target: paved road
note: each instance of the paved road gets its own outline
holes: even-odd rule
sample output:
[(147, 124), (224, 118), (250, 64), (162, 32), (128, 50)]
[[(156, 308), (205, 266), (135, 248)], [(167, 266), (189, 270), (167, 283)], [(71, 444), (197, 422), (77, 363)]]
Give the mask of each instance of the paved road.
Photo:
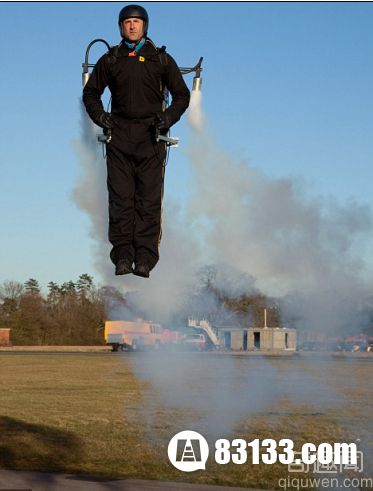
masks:
[[(90, 477), (82, 477), (65, 474), (58, 474), (16, 471), (0, 470), (0, 491), (97, 491), (162, 491), (160, 490), (172, 491), (248, 491), (248, 488), (243, 488), (220, 486), (157, 481), (139, 480), (129, 480)], [(260, 491), (251, 489), (250, 491)]]

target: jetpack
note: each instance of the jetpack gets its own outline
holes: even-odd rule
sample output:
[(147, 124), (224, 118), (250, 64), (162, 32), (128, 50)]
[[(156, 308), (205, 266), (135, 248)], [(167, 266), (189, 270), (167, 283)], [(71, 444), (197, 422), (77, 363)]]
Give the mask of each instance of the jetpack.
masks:
[[(89, 56), (90, 50), (94, 44), (101, 43), (105, 45), (108, 51), (111, 48), (105, 39), (98, 38), (89, 43), (86, 49), (85, 58), (81, 68), (83, 68), (82, 75), (82, 83), (84, 87), (88, 81), (92, 70), (95, 65), (89, 62)], [(191, 73), (195, 73), (193, 80), (192, 91), (201, 91), (202, 81), (201, 74), (203, 57), (200, 57), (198, 63), (192, 67), (180, 67), (179, 69), (183, 76)], [(156, 135), (156, 141), (164, 141), (168, 147), (177, 147), (179, 142), (179, 138), (170, 136), (169, 134), (166, 136), (162, 135), (158, 132)], [(98, 135), (98, 140), (100, 143), (107, 144), (111, 142), (111, 133), (109, 129), (105, 134)], [(165, 89), (164, 96), (164, 110), (168, 105), (169, 98), (167, 89)]]

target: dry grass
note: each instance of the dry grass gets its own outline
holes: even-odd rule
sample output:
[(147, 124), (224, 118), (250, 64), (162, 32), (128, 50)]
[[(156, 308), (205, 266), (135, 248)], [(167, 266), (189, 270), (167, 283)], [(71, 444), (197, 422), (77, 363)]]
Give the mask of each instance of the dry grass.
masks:
[[(129, 357), (140, 355), (118, 356), (105, 353), (91, 355), (19, 354), (1, 355), (1, 378), (0, 382), (1, 404), (0, 429), (2, 437), (0, 445), (0, 467), (10, 469), (53, 471), (134, 478), (169, 480), (249, 487), (278, 488), (278, 478), (288, 476), (286, 465), (233, 465), (219, 466), (209, 461), (206, 471), (187, 474), (179, 472), (170, 465), (167, 458), (167, 444), (172, 435), (184, 429), (183, 422), (192, 416), (190, 409), (174, 409), (162, 404), (154, 387), (134, 375)], [(284, 400), (275, 408), (270, 408), (260, 415), (241, 422), (235, 426), (232, 438), (272, 438), (276, 440), (286, 437), (292, 438), (298, 447), (305, 442), (337, 441), (354, 440), (363, 436), (373, 413), (373, 389), (371, 381), (372, 364), (368, 361), (357, 363), (340, 361), (335, 364), (335, 373), (330, 373), (331, 381), (343, 394), (345, 404), (316, 410)], [(280, 372), (287, 361), (272, 360)], [(297, 370), (302, 369), (303, 361), (298, 361)], [(316, 365), (313, 370), (323, 370)], [(356, 383), (344, 383), (347, 379)]]

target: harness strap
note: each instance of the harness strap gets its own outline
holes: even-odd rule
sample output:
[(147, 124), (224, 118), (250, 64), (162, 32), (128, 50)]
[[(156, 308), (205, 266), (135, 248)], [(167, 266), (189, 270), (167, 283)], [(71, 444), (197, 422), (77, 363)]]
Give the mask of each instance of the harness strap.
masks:
[[(157, 52), (160, 63), (164, 66), (168, 66), (168, 57), (166, 51), (166, 45), (159, 48), (155, 46), (155, 45), (151, 39), (147, 38), (144, 42), (140, 41), (134, 50), (136, 54), (147, 41), (154, 47)], [(114, 64), (117, 62), (119, 50), (121, 44), (115, 46), (110, 48), (108, 52), (109, 60), (110, 64)], [(129, 47), (128, 43), (126, 42), (127, 47)], [(135, 56), (130, 54), (129, 54), (129, 56)]]
[[(166, 51), (166, 45), (159, 48), (154, 45), (153, 41), (149, 38), (144, 38), (139, 42), (134, 51), (130, 52), (128, 56), (136, 56), (141, 47), (147, 42), (151, 44), (157, 52), (159, 61), (163, 67), (168, 65), (168, 57)], [(121, 44), (115, 46), (110, 48), (108, 52), (108, 59), (110, 64), (113, 65), (117, 62), (119, 51)], [(161, 80), (160, 90), (163, 95), (163, 111), (168, 105), (168, 92)], [(128, 48), (129, 47), (127, 42), (125, 42)]]

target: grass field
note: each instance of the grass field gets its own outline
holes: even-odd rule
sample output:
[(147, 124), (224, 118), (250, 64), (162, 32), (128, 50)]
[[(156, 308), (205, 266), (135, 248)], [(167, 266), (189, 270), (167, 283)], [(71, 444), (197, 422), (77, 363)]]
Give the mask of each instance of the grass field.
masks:
[(214, 464), (211, 454), (205, 470), (187, 474), (174, 469), (167, 459), (167, 444), (174, 434), (185, 429), (196, 429), (208, 438), (211, 450), (215, 438), (273, 439), (290, 438), (294, 440), (296, 449), (303, 443), (337, 442), (361, 440), (367, 460), (373, 455), (371, 437), (373, 406), (372, 361), (316, 361), (287, 359), (264, 361), (256, 359), (236, 360), (201, 354), (191, 354), (184, 361), (181, 354), (171, 356), (159, 353), (157, 360), (148, 354), (118, 354), (0, 354), (1, 377), (0, 450), (0, 468), (63, 472), (105, 476), (207, 483), (247, 487), (278, 488), (279, 479), (289, 475), (286, 465)]

